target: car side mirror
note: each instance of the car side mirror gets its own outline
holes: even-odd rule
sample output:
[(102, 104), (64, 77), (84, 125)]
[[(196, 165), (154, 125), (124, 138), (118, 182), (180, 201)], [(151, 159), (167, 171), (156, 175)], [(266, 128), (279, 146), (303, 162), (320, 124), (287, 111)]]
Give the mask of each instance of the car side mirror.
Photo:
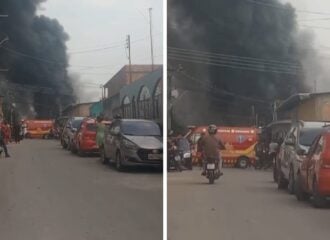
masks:
[(292, 146), (294, 146), (294, 141), (293, 140), (289, 138), (289, 140), (288, 138), (285, 142), (285, 145)]
[(307, 153), (307, 151), (303, 149), (298, 149), (297, 152), (298, 155), (306, 155)]

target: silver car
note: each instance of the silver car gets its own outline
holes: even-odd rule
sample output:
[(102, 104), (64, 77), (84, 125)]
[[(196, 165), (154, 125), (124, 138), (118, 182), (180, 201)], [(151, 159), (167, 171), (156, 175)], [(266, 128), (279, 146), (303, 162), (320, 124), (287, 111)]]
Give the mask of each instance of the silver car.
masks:
[(153, 166), (161, 168), (163, 161), (163, 149), (162, 134), (159, 125), (152, 121), (147, 120), (127, 119), (117, 119), (105, 130), (104, 143), (103, 147), (100, 148), (102, 162), (105, 164), (108, 162), (115, 163), (116, 168), (120, 171), (126, 166)]
[(278, 179), (278, 189), (288, 189), (290, 194), (293, 194), (295, 191), (294, 187), (297, 174), (303, 156), (306, 155), (310, 147), (316, 136), (320, 134), (327, 123), (323, 122), (309, 122), (299, 121), (293, 124), (284, 141), (282, 145), (277, 159)]

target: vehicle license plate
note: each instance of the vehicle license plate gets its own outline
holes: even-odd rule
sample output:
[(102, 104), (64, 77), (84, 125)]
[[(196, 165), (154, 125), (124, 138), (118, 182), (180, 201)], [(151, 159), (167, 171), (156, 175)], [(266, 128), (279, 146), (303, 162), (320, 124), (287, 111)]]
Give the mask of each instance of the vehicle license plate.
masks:
[(215, 164), (214, 163), (212, 164), (207, 164), (207, 169), (210, 170), (214, 170), (215, 168)]
[(148, 154), (148, 159), (153, 160), (158, 160), (162, 158), (162, 155), (160, 154)]

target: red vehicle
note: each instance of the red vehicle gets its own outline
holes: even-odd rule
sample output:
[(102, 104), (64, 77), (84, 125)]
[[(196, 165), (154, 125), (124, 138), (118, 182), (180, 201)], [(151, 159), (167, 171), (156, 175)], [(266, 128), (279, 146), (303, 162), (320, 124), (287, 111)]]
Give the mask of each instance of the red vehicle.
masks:
[[(96, 143), (96, 132), (97, 130), (96, 119), (91, 118), (87, 118), (82, 121), (81, 126), (80, 126), (75, 134), (72, 147), (71, 150), (73, 153), (77, 152), (78, 154), (82, 156), (86, 153), (98, 153), (99, 149)], [(110, 122), (104, 121), (104, 123), (109, 126)]]
[(307, 200), (311, 195), (313, 198), (313, 205), (318, 208), (326, 206), (326, 198), (330, 196), (330, 133), (329, 129), (318, 136), (314, 141), (306, 156), (302, 158), (302, 162), (298, 171), (296, 184), (295, 191), (296, 196), (298, 200)]
[(54, 121), (52, 120), (26, 120), (25, 123), (27, 127), (25, 137), (30, 138), (41, 138), (45, 139), (50, 137), (52, 129), (53, 129)]
[[(248, 167), (250, 164), (254, 165), (256, 160), (255, 151), (254, 149), (257, 142), (257, 129), (253, 127), (220, 127), (219, 125), (218, 129), (217, 136), (225, 145), (226, 149), (221, 151), (221, 156), (223, 160), (223, 164), (226, 166), (244, 168)], [(197, 143), (203, 132), (206, 133), (207, 131), (207, 126), (200, 126), (198, 127), (190, 127), (190, 132), (186, 136), (191, 143), (193, 160), (195, 164), (200, 161), (201, 153), (197, 151)]]

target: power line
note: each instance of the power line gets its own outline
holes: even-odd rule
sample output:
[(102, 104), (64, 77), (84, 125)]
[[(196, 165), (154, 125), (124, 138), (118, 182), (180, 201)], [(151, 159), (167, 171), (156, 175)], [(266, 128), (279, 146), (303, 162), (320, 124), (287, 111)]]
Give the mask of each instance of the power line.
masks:
[(311, 19), (299, 19), (296, 21), (301, 22), (316, 21), (326, 21), (330, 20), (330, 18), (315, 18)]
[[(288, 11), (289, 9), (283, 6), (279, 6), (271, 3), (261, 2), (263, 1), (251, 0), (244, 0), (247, 2), (253, 4), (260, 5), (266, 7), (268, 7), (281, 10)], [(319, 15), (330, 16), (330, 12), (326, 12), (312, 11), (297, 9), (295, 7), (295, 11), (301, 13), (310, 14)]]
[(199, 83), (200, 84), (204, 85), (208, 90), (210, 92), (214, 92), (225, 95), (237, 98), (248, 101), (256, 102), (265, 104), (266, 103), (268, 104), (269, 102), (259, 99), (252, 98), (239, 95), (235, 93), (231, 92), (221, 89), (215, 88), (214, 86), (206, 85), (207, 83), (196, 78), (190, 75), (185, 72), (180, 72), (180, 74), (181, 74), (189, 79)]
[(287, 62), (278, 60), (270, 59), (264, 59), (260, 58), (248, 57), (233, 55), (224, 54), (209, 52), (197, 50), (180, 48), (168, 47), (168, 52), (171, 53), (178, 53), (184, 55), (192, 55), (200, 57), (207, 57), (213, 59), (222, 59), (220, 60), (226, 59), (224, 60), (238, 61), (244, 63), (262, 64), (265, 65), (269, 66), (286, 67), (297, 69), (301, 68), (301, 67), (298, 63), (292, 62)]
[(205, 56), (176, 52), (172, 52), (171, 48), (169, 48), (168, 57), (170, 59), (180, 61), (196, 63), (216, 66), (244, 70), (264, 72), (269, 72), (283, 74), (297, 75), (301, 71), (300, 67), (288, 65), (289, 66), (281, 65), (268, 64), (261, 62), (254, 62), (257, 60), (250, 61), (244, 60), (240, 60), (243, 59), (235, 55), (230, 57), (236, 57), (231, 59), (225, 58), (213, 58), (213, 59), (209, 56)]
[(301, 26), (308, 28), (316, 29), (325, 30), (330, 30), (330, 28), (326, 27), (317, 26), (313, 26), (301, 24)]

